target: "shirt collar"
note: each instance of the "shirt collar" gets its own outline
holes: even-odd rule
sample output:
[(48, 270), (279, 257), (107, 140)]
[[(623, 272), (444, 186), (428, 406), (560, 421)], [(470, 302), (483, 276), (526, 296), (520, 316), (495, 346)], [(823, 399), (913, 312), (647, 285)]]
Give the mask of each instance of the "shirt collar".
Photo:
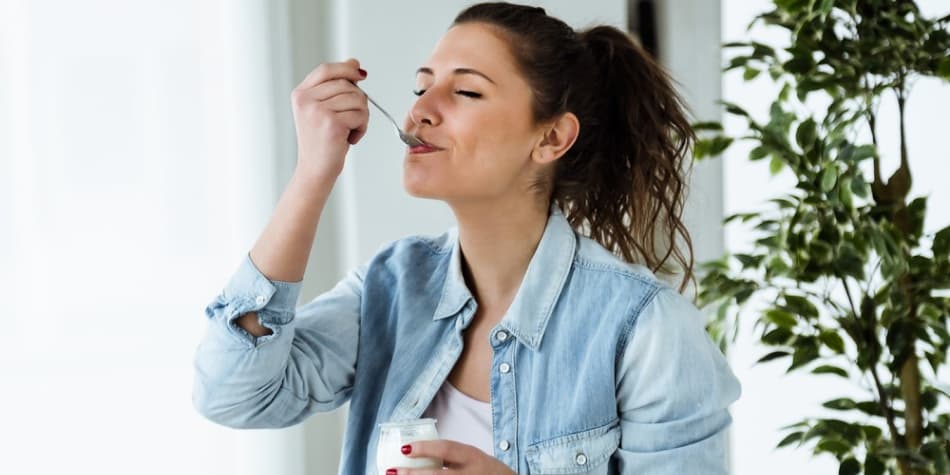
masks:
[[(500, 324), (523, 343), (535, 350), (539, 347), (548, 321), (569, 274), (576, 250), (577, 240), (573, 230), (559, 208), (552, 204), (544, 233), (530, 262), (520, 287)], [(434, 315), (436, 320), (457, 314), (468, 301), (473, 298), (465, 283), (461, 266), (461, 255), (457, 229), (453, 228), (450, 235), (453, 245), (448, 271), (441, 298)]]

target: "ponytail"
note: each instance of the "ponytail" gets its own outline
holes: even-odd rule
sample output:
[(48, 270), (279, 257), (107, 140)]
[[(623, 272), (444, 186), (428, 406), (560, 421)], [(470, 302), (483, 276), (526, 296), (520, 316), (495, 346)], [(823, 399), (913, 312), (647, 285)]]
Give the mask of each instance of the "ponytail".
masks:
[(693, 278), (693, 251), (690, 235), (682, 219), (685, 200), (688, 153), (695, 136), (686, 117), (684, 103), (675, 90), (670, 75), (625, 33), (611, 26), (597, 26), (578, 32), (540, 8), (501, 3), (482, 3), (468, 8), (457, 17), (455, 23), (480, 22), (498, 27), (508, 38), (512, 53), (533, 90), (533, 114), (536, 121), (546, 121), (569, 111), (575, 114), (582, 126), (573, 147), (556, 161), (552, 176), (540, 178), (539, 185), (550, 193), (552, 203), (561, 208), (573, 228), (590, 237), (629, 263), (642, 263), (660, 275), (682, 274), (681, 293)]

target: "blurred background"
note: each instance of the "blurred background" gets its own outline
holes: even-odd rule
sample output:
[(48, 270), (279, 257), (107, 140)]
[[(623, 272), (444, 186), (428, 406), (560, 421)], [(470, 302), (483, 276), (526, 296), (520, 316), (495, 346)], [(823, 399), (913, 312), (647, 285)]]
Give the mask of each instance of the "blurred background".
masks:
[[(336, 473), (345, 408), (285, 430), (234, 431), (205, 421), (191, 407), (192, 354), (205, 328), (204, 306), (219, 292), (260, 233), (292, 171), (296, 152), (289, 98), (291, 89), (318, 63), (357, 57), (370, 76), (361, 86), (399, 117), (413, 102), (414, 74), (455, 15), (471, 1), (297, 0), (0, 0), (0, 287), (5, 298), (0, 349), (0, 474), (98, 473), (319, 475)], [(638, 35), (673, 73), (697, 120), (722, 120), (715, 102), (724, 98), (765, 114), (773, 91), (767, 80), (743, 83), (740, 73), (723, 75), (721, 42), (751, 38), (770, 43), (769, 32), (745, 29), (754, 16), (768, 8), (766, 0), (553, 0), (533, 2), (578, 28), (595, 22), (612, 24)], [(321, 224), (301, 299), (310, 301), (386, 242), (410, 234), (439, 234), (454, 222), (444, 204), (410, 198), (401, 188), (402, 145), (375, 110), (367, 137), (353, 149)], [(784, 376), (780, 368), (752, 365), (761, 354), (745, 331), (728, 357), (744, 386), (743, 398), (733, 406), (732, 463), (736, 475), (836, 473), (834, 459), (811, 458), (805, 450), (775, 450), (779, 427), (814, 413), (826, 396), (848, 390), (828, 382)], [(749, 163), (735, 145), (724, 158), (700, 163), (694, 171), (687, 217), (699, 262), (719, 257), (725, 249), (740, 249), (749, 236), (720, 224), (723, 215), (748, 209), (791, 184), (769, 174), (767, 162)], [(930, 195), (929, 226), (950, 223), (946, 151), (948, 87), (921, 82), (909, 99), (908, 142), (923, 153), (916, 154), (913, 195)], [(888, 170), (897, 163), (895, 132), (885, 127), (880, 136)], [(919, 0), (926, 15), (946, 14), (946, 0)], [(884, 103), (881, 124), (895, 124), (896, 105)]]

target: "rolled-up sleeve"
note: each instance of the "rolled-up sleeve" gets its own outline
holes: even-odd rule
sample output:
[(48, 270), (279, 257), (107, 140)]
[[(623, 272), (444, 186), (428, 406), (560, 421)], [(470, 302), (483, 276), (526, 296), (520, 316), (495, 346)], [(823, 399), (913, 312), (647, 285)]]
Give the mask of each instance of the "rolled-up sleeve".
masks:
[(727, 407), (740, 396), (740, 386), (722, 354), (704, 331), (704, 320), (698, 309), (682, 296), (669, 288), (662, 288), (639, 314), (631, 327), (618, 369), (617, 380), (618, 407), (621, 417), (621, 444), (615, 456), (620, 473), (650, 475), (683, 474), (729, 474), (727, 430), (732, 421)]
[[(296, 307), (302, 283), (273, 281), (263, 275), (246, 254), (224, 290), (206, 307), (207, 330), (195, 353), (194, 368), (193, 403), (198, 411), (210, 420), (230, 427), (249, 428), (276, 428), (296, 424), (315, 412), (331, 410), (343, 404), (349, 397), (354, 376), (358, 344), (360, 307), (364, 267), (352, 271), (332, 289), (303, 306)], [(250, 312), (257, 312), (260, 323), (271, 330), (272, 334), (255, 338), (235, 323), (239, 317)]]

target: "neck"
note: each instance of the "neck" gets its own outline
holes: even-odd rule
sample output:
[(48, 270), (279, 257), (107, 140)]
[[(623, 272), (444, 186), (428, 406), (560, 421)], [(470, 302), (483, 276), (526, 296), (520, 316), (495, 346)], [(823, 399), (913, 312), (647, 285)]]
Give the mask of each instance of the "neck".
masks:
[(505, 310), (515, 296), (543, 234), (548, 219), (548, 208), (534, 203), (529, 200), (520, 200), (511, 204), (501, 205), (497, 203), (452, 205), (458, 224), (460, 245), (462, 252), (463, 271), (468, 285), (480, 307)]

